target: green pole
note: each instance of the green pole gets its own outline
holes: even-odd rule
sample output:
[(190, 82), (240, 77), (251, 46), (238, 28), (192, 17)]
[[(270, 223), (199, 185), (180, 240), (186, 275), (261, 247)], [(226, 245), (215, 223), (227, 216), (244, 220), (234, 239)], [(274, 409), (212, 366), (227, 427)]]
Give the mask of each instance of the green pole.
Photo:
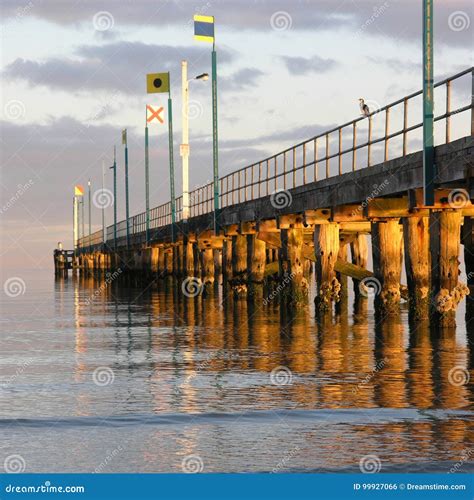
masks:
[(213, 43), (212, 60), (212, 108), (213, 130), (213, 171), (214, 193), (214, 231), (216, 236), (219, 232), (218, 222), (219, 204), (219, 182), (218, 159), (218, 121), (217, 98), (217, 60), (215, 46)]
[(424, 206), (434, 206), (434, 183), (436, 175), (436, 170), (434, 162), (434, 100), (433, 65), (433, 0), (423, 0), (423, 165), (424, 187)]
[(128, 171), (128, 145), (126, 141), (125, 146), (125, 184), (126, 206), (126, 231), (127, 249), (129, 246), (130, 241), (129, 226), (129, 194)]
[(175, 211), (176, 210), (175, 203), (174, 169), (173, 142), (172, 114), (172, 105), (171, 92), (170, 90), (168, 101), (168, 117), (169, 139), (169, 160), (170, 186), (171, 208), (171, 234), (172, 240), (174, 243), (175, 220), (176, 216)]
[(116, 153), (116, 148), (114, 145), (114, 162), (112, 167), (113, 171), (113, 179), (114, 201), (114, 249), (118, 248), (117, 247), (117, 176)]
[(148, 128), (146, 125), (145, 130), (145, 180), (146, 214), (146, 242), (148, 245), (149, 239), (149, 225), (150, 221), (149, 216), (149, 143), (148, 132)]
[(81, 203), (81, 219), (82, 233), (82, 237), (85, 238), (85, 227), (84, 208), (84, 196), (82, 196)]
[(91, 182), (89, 178), (88, 185), (88, 223), (89, 241), (90, 247), (91, 245), (91, 240), (90, 242), (91, 232)]

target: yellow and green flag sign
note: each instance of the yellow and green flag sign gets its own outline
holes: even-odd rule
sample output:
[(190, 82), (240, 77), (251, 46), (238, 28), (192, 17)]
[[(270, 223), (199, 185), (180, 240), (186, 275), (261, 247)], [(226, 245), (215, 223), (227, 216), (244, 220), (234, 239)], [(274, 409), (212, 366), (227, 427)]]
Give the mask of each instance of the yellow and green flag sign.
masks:
[(74, 190), (74, 195), (77, 196), (83, 196), (84, 194), (84, 187), (81, 185), (75, 185)]
[(169, 73), (155, 73), (151, 74), (147, 74), (147, 93), (165, 93), (169, 92)]
[(122, 143), (123, 145), (127, 145), (127, 129), (123, 129), (122, 132)]
[(194, 15), (194, 38), (197, 40), (209, 42), (214, 43), (214, 17), (212, 16)]

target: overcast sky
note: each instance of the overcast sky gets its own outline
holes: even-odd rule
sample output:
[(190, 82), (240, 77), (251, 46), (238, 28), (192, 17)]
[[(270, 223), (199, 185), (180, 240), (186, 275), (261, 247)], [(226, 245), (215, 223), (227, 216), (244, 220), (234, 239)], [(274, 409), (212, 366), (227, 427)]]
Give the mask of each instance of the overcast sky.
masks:
[[(60, 239), (66, 248), (72, 248), (72, 199), (74, 183), (86, 184), (90, 177), (94, 190), (100, 187), (102, 161), (111, 166), (113, 146), (117, 144), (119, 171), (118, 217), (124, 216), (122, 127), (129, 129), (131, 214), (144, 211), (144, 164), (143, 135), (145, 104), (165, 104), (164, 96), (145, 94), (145, 73), (170, 71), (174, 106), (177, 195), (181, 193), (179, 145), (181, 133), (181, 59), (189, 61), (189, 76), (210, 71), (211, 45), (193, 40), (193, 13), (215, 15), (218, 62), (220, 165), (222, 175), (358, 116), (358, 97), (383, 105), (421, 88), (421, 0), (194, 0), (67, 0), (1, 0), (1, 83), (2, 87), (0, 205), (2, 269), (51, 267), (51, 251)], [(437, 80), (472, 66), (474, 12), (471, 0), (435, 0), (435, 76)], [(210, 82), (191, 82), (190, 161), (190, 188), (212, 179)], [(169, 200), (166, 126), (155, 125), (151, 132), (151, 206), (155, 206)], [(93, 209), (94, 230), (99, 229), (100, 211)], [(106, 187), (111, 188), (111, 171), (107, 169)], [(107, 224), (112, 222), (112, 208), (107, 210)]]

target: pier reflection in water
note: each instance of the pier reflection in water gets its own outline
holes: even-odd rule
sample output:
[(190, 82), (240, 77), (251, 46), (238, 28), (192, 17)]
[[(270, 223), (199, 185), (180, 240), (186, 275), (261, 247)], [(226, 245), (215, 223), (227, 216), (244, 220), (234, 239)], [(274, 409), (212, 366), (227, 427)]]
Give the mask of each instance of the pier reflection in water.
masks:
[(275, 298), (266, 305), (227, 298), (217, 285), (206, 296), (184, 297), (179, 283), (171, 278), (147, 283), (133, 283), (120, 278), (109, 283), (92, 276), (52, 282), (45, 277), (32, 281), (23, 301), (12, 300), (5, 304), (2, 344), (0, 425), (6, 454), (19, 454), (25, 459), (27, 471), (176, 471), (193, 466), (204, 471), (275, 471), (359, 470), (361, 459), (374, 454), (382, 471), (450, 470), (457, 462), (461, 471), (468, 471), (473, 437), (471, 406), (474, 397), (468, 379), (472, 375), (473, 325), (463, 307), (458, 312), (457, 329), (431, 330), (426, 322), (409, 323), (407, 310), (385, 319), (374, 313), (372, 300), (350, 298), (339, 306), (336, 316), (314, 318), (314, 307), (302, 306), (292, 313)]

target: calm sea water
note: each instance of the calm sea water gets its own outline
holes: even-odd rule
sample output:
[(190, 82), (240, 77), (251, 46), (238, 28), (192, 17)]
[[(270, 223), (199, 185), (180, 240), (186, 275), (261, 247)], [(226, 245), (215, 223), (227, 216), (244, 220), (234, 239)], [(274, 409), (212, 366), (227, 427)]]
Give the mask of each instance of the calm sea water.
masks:
[(274, 299), (268, 306), (252, 305), (243, 300), (224, 300), (220, 288), (206, 297), (186, 298), (172, 279), (132, 285), (116, 279), (110, 286), (94, 278), (55, 280), (50, 271), (15, 274), (24, 281), (24, 293), (11, 297), (2, 291), (0, 349), (0, 466), (35, 472), (85, 472), (280, 471), (360, 471), (360, 466), (385, 471), (472, 471), (474, 429), (472, 425), (473, 381), (474, 322), (466, 313), (464, 304), (458, 311), (457, 329), (431, 332), (426, 324), (409, 325), (406, 308), (393, 318), (384, 320), (375, 317), (371, 298), (354, 313), (352, 295), (337, 317), (316, 322), (311, 300), (291, 314)]

